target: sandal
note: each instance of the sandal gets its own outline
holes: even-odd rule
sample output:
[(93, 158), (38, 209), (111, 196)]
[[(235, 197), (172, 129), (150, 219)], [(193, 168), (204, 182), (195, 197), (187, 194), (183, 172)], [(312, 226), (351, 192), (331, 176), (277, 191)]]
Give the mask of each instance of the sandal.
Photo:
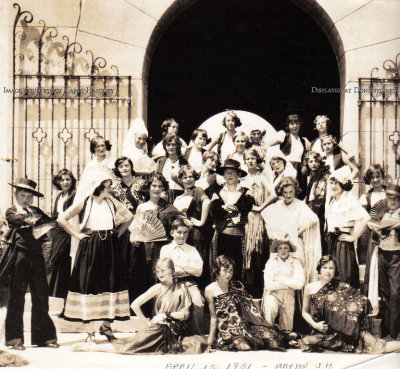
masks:
[(99, 331), (100, 335), (106, 336), (107, 340), (110, 342), (111, 342), (117, 339), (113, 334), (111, 327), (103, 325), (101, 325)]

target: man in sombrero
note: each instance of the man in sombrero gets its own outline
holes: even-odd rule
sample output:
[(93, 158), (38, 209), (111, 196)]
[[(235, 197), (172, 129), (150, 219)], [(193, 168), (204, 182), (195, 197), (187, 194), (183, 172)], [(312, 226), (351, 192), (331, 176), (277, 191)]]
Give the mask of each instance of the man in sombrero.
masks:
[(48, 292), (44, 258), (42, 252), (43, 239), (37, 230), (52, 221), (40, 208), (32, 206), (33, 197), (43, 197), (43, 194), (36, 190), (37, 183), (27, 178), (21, 178), (14, 184), (9, 183), (14, 189), (15, 205), (6, 210), (6, 214), (9, 230), (4, 239), (9, 245), (0, 263), (0, 278), (11, 276), (10, 293), (5, 324), (5, 333), (6, 345), (18, 350), (24, 350), (23, 319), (25, 295), (29, 284), (31, 295), (32, 304), (31, 325), (31, 344), (43, 347), (58, 348), (55, 326), (49, 315)]

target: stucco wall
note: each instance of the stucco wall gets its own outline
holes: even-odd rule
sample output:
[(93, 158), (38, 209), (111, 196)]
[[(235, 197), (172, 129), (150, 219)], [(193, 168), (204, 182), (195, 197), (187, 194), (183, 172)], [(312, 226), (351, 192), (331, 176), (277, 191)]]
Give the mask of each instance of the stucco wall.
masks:
[[(91, 49), (95, 55), (104, 57), (109, 65), (118, 65), (120, 75), (129, 75), (133, 77), (134, 90), (133, 117), (140, 115), (146, 117), (147, 100), (147, 90), (146, 81), (151, 55), (164, 28), (188, 6), (196, 0), (20, 0), (18, 2), (23, 10), (30, 10), (34, 16), (34, 24), (38, 25), (41, 18), (48, 26), (52, 25), (58, 28), (59, 33), (68, 35), (69, 39), (79, 42), (86, 49)], [(383, 77), (386, 73), (381, 66), (386, 59), (393, 59), (400, 50), (400, 28), (397, 23), (400, 18), (400, 0), (292, 0), (320, 24), (335, 50), (341, 73), (341, 85), (351, 89), (358, 84), (358, 77), (368, 77), (372, 68), (379, 67), (378, 72), (374, 75)], [(0, 56), (2, 68), (0, 73), (1, 95), (0, 103), (1, 109), (0, 119), (1, 159), (9, 156), (9, 147), (7, 137), (12, 115), (12, 95), (3, 93), (3, 86), (12, 87), (12, 28), (16, 12), (13, 6), (14, 1), (7, 0), (0, 3), (3, 16), (0, 22), (1, 31)], [(358, 96), (355, 92), (342, 95), (341, 130), (345, 140), (357, 153), (358, 121)], [(9, 164), (0, 160), (0, 167), (2, 178), (10, 178)], [(0, 208), (4, 209), (9, 204), (9, 196), (0, 199)], [(0, 184), (1, 193), (9, 191), (4, 179)]]

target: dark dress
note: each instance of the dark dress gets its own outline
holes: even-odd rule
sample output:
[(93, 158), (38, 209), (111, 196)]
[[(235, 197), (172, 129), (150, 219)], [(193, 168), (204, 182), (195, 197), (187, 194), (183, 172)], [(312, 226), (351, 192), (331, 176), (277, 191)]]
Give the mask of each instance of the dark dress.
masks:
[[(202, 276), (200, 278), (200, 284), (203, 288), (211, 282), (211, 278), (209, 264), (208, 262), (209, 258), (210, 245), (213, 234), (212, 229), (212, 220), (209, 214), (206, 221), (202, 227), (193, 226), (190, 231), (188, 236), (187, 243), (188, 244), (195, 247), (199, 253), (204, 263)], [(183, 209), (182, 211), (189, 219), (192, 217), (199, 220), (201, 219), (203, 200), (205, 196), (207, 196), (202, 188), (196, 187), (194, 190), (193, 197), (187, 209)]]
[[(77, 251), (73, 270), (71, 276), (64, 314), (64, 318), (68, 320), (87, 322), (98, 320), (106, 320), (111, 321), (115, 319), (122, 320), (129, 319), (129, 296), (123, 273), (123, 264), (122, 251), (115, 228), (110, 230), (88, 230), (90, 236), (81, 240)], [(84, 202), (83, 208), (79, 215), (82, 224), (86, 224), (85, 217), (87, 221), (92, 211), (94, 199), (91, 195)], [(115, 223), (115, 214), (117, 210), (113, 206), (118, 201), (105, 198), (101, 204), (106, 203)], [(123, 207), (126, 213), (130, 215), (127, 209)], [(92, 217), (92, 222), (97, 218)]]
[(242, 283), (238, 281), (232, 281), (228, 292), (214, 297), (215, 310), (217, 321), (217, 333), (216, 348), (222, 350), (239, 350), (242, 344), (250, 346), (251, 350), (261, 350), (266, 349), (283, 350), (286, 346), (284, 336), (275, 328), (270, 325), (263, 317), (260, 311), (255, 305), (251, 297), (246, 291)]
[(322, 255), (327, 255), (327, 246), (325, 240), (325, 207), (327, 184), (330, 172), (329, 171), (329, 167), (322, 167), (315, 174), (311, 174), (310, 180), (306, 187), (305, 194), (305, 202), (314, 213), (318, 216), (320, 228), (321, 241)]
[[(133, 247), (130, 241), (130, 232), (128, 229), (119, 239), (123, 255), (123, 265), (125, 281), (129, 292), (129, 301), (130, 303), (144, 291), (142, 287), (143, 283), (141, 279), (142, 270), (141, 266), (144, 259), (140, 256), (144, 253), (144, 244), (139, 244)], [(134, 215), (139, 204), (145, 202), (145, 195), (144, 188), (146, 181), (143, 177), (137, 176), (131, 186), (128, 186), (122, 181), (113, 188), (112, 195), (120, 202)]]
[[(167, 320), (161, 322), (157, 324), (153, 324), (144, 328), (132, 336), (119, 339), (113, 342), (114, 347), (117, 353), (124, 354), (151, 353), (178, 353), (183, 351), (181, 340), (185, 330), (185, 321), (174, 319), (168, 316)], [(162, 313), (185, 312), (189, 315), (189, 310), (191, 305), (191, 301), (189, 293), (184, 283), (174, 283), (168, 290), (156, 298), (154, 311), (155, 315)]]
[(310, 314), (315, 322), (325, 321), (328, 326), (328, 330), (325, 334), (314, 331), (313, 335), (303, 337), (299, 342), (302, 351), (334, 351), (364, 353), (376, 354), (384, 352), (385, 345), (385, 341), (378, 339), (368, 332), (367, 327), (367, 317), (370, 310), (370, 306), (367, 298), (351, 286), (336, 279), (334, 279), (311, 296), (310, 305)]
[[(71, 258), (70, 254), (71, 244), (71, 236), (60, 226), (56, 225), (52, 232), (51, 243), (51, 247), (49, 259), (49, 269), (50, 273), (49, 288), (50, 296), (61, 298), (66, 298), (68, 291), (68, 287), (71, 271)], [(75, 196), (75, 190), (65, 199), (63, 206), (63, 212), (70, 206), (71, 206)], [(57, 211), (58, 203), (61, 200), (62, 192), (56, 198), (53, 210), (52, 217), (55, 221), (59, 215)]]
[(245, 237), (245, 224), (247, 223), (248, 215), (252, 208), (255, 201), (253, 197), (248, 194), (248, 189), (243, 187), (238, 190), (242, 193), (235, 204), (238, 213), (230, 213), (224, 209), (225, 202), (223, 199), (223, 189), (217, 193), (215, 193), (211, 202), (210, 211), (215, 224), (215, 231), (211, 246), (212, 252), (210, 255), (210, 265), (213, 265), (213, 262), (218, 255), (225, 255), (231, 257), (235, 262), (235, 267), (234, 278), (242, 281), (244, 277), (243, 272), (244, 256), (246, 252)]

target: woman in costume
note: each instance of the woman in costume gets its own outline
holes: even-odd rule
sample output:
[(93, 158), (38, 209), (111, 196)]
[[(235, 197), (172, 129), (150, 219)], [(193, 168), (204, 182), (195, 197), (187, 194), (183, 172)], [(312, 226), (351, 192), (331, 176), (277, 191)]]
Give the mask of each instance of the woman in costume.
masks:
[(210, 282), (210, 272), (208, 266), (210, 244), (212, 236), (212, 221), (209, 215), (210, 204), (210, 200), (202, 188), (195, 186), (195, 179), (198, 177), (196, 171), (187, 164), (180, 169), (178, 176), (184, 187), (184, 193), (176, 198), (173, 205), (188, 218), (193, 226), (189, 231), (189, 235), (186, 243), (195, 247), (198, 251), (204, 263), (203, 272), (201, 278), (202, 286), (204, 286)]
[[(157, 260), (155, 271), (159, 283), (154, 285), (136, 299), (132, 304), (132, 308), (141, 321), (145, 324), (145, 327), (135, 334), (129, 337), (117, 339), (110, 344), (97, 344), (93, 343), (77, 344), (71, 348), (75, 351), (91, 351), (110, 352), (122, 354), (155, 353), (178, 353), (184, 350), (182, 343), (182, 337), (185, 330), (185, 322), (189, 317), (189, 312), (191, 305), (191, 301), (189, 293), (184, 283), (177, 283), (173, 276), (175, 271), (173, 261), (168, 258)], [(151, 320), (145, 317), (141, 308), (146, 302), (151, 300), (155, 300), (153, 317)]]
[(235, 112), (231, 110), (232, 111), (227, 111), (222, 121), (222, 125), (227, 129), (222, 133), (210, 144), (209, 148), (210, 150), (215, 146), (217, 146), (217, 152), (220, 158), (221, 162), (224, 162), (227, 157), (235, 151), (235, 147), (234, 143), (233, 138), (236, 132), (236, 128), (242, 125), (240, 119)]
[(296, 247), (296, 252), (292, 255), (301, 260), (304, 270), (306, 283), (317, 280), (318, 276), (315, 269), (318, 262), (321, 256), (321, 248), (319, 224), (317, 215), (302, 201), (296, 198), (299, 188), (297, 180), (292, 177), (283, 177), (275, 189), (277, 195), (282, 197), (280, 200), (264, 209), (261, 213), (264, 219), (266, 225), (268, 237), (271, 242), (278, 239), (290, 239)]
[(227, 159), (224, 164), (217, 170), (217, 174), (223, 175), (226, 183), (222, 189), (214, 194), (212, 198), (210, 211), (215, 224), (215, 231), (211, 246), (213, 254), (211, 260), (215, 260), (216, 256), (223, 254), (228, 256), (235, 260), (237, 267), (235, 271), (235, 279), (242, 281), (244, 276), (243, 273), (243, 264), (245, 249), (245, 226), (247, 222), (248, 214), (253, 207), (255, 199), (249, 194), (249, 190), (241, 185), (239, 181), (241, 177), (247, 176), (247, 173), (241, 169), (238, 161), (231, 159)]
[(263, 271), (265, 264), (269, 257), (268, 243), (264, 220), (261, 215), (261, 211), (278, 198), (271, 184), (262, 173), (260, 167), (263, 161), (261, 158), (257, 149), (253, 147), (245, 151), (244, 156), (248, 174), (241, 182), (241, 185), (249, 189), (249, 194), (255, 199), (255, 203), (248, 215), (248, 221), (245, 227), (246, 238), (245, 239), (245, 253), (244, 257), (245, 279), (246, 287), (252, 295), (258, 298), (262, 296), (263, 290)]
[(133, 120), (133, 121), (125, 137), (123, 144), (122, 151), (122, 155), (131, 159), (133, 164), (133, 168), (136, 173), (141, 175), (150, 173), (156, 170), (156, 164), (153, 159), (150, 158), (148, 154), (147, 142), (148, 136), (148, 131), (143, 120), (141, 118), (137, 118)]
[(232, 259), (224, 255), (219, 255), (215, 261), (214, 270), (216, 281), (207, 286), (205, 290), (205, 297), (208, 303), (211, 317), (210, 324), (210, 330), (208, 338), (208, 344), (220, 350), (236, 351), (262, 350), (267, 349), (282, 350), (286, 347), (284, 336), (276, 329), (271, 326), (263, 317), (261, 312), (254, 303), (252, 298), (247, 292), (243, 285), (240, 281), (232, 281), (233, 269), (235, 264)]
[(175, 199), (175, 198), (183, 193), (183, 187), (178, 178), (178, 174), (181, 167), (188, 164), (186, 160), (183, 157), (181, 151), (181, 144), (178, 137), (173, 135), (166, 135), (163, 141), (163, 146), (166, 152), (166, 156), (160, 157), (157, 162), (157, 172), (162, 174), (167, 181), (169, 187), (167, 191), (168, 196), (168, 200), (171, 204)]
[(350, 178), (351, 174), (349, 168), (345, 166), (331, 174), (329, 178), (329, 192), (325, 210), (327, 234), (327, 250), (328, 254), (332, 255), (338, 263), (338, 279), (343, 282), (347, 283), (356, 288), (360, 287), (358, 262), (356, 252), (357, 241), (363, 232), (370, 218), (369, 214), (365, 210), (351, 193), (352, 185)]
[[(384, 183), (385, 174), (381, 164), (371, 164), (367, 170), (364, 179), (365, 184), (372, 186), (367, 192), (360, 197), (359, 202), (366, 210), (370, 215), (372, 219), (376, 219), (378, 208), (382, 206), (386, 200), (386, 195)], [(358, 247), (362, 251), (366, 250), (365, 265), (365, 272), (363, 288), (365, 296), (368, 296), (370, 274), (371, 258), (375, 248), (372, 242), (370, 229), (368, 227), (360, 238), (358, 243)], [(363, 252), (359, 252), (359, 256), (364, 254)], [(363, 263), (364, 259), (359, 261)]]
[[(141, 176), (136, 176), (133, 168), (133, 164), (130, 158), (126, 157), (121, 157), (116, 160), (114, 169), (115, 175), (121, 179), (120, 182), (115, 183), (112, 190), (112, 196), (120, 202), (134, 215), (138, 205), (145, 202), (145, 193), (144, 189), (146, 185), (145, 179)], [(131, 302), (140, 294), (142, 281), (140, 272), (142, 265), (142, 261), (139, 255), (144, 251), (137, 247), (132, 247), (130, 240), (130, 233), (128, 229), (119, 239), (122, 248), (124, 264), (124, 271), (129, 291), (129, 301)]]
[(242, 131), (237, 131), (233, 137), (233, 141), (235, 146), (235, 151), (227, 156), (228, 159), (233, 159), (239, 162), (240, 163), (240, 167), (244, 170), (246, 169), (244, 154), (245, 150), (249, 148), (251, 145), (249, 137)]
[(317, 269), (321, 280), (307, 285), (304, 290), (303, 308), (302, 313), (303, 317), (313, 330), (312, 334), (304, 337), (298, 341), (302, 351), (334, 351), (375, 354), (400, 350), (400, 341), (386, 342), (373, 336), (367, 329), (367, 318), (369, 311), (368, 299), (358, 291), (349, 285), (340, 281), (336, 277), (338, 273), (338, 264), (330, 254), (322, 257), (318, 264)]
[[(178, 137), (179, 126), (179, 124), (172, 118), (165, 120), (161, 125), (161, 133), (164, 140), (167, 135), (172, 135), (177, 136), (179, 140), (181, 149), (183, 155), (187, 147), (186, 142), (182, 138)], [(152, 156), (153, 160), (157, 161), (161, 157), (166, 155), (166, 151), (162, 139), (152, 150)]]
[(299, 133), (302, 122), (301, 118), (296, 114), (289, 114), (286, 119), (285, 130), (278, 131), (276, 139), (269, 143), (270, 146), (279, 145), (280, 149), (285, 156), (287, 160), (291, 162), (294, 168), (299, 172), (301, 167), (303, 154), (309, 149), (310, 144), (306, 137), (300, 137)]
[(334, 171), (346, 166), (351, 170), (351, 180), (354, 181), (358, 177), (359, 171), (356, 163), (354, 157), (349, 157), (340, 147), (332, 135), (325, 135), (320, 138), (322, 147), (326, 158), (325, 161), (327, 166), (329, 166), (331, 173)]
[[(51, 243), (51, 247), (49, 259), (50, 270), (51, 274), (49, 282), (49, 292), (50, 296), (66, 299), (71, 270), (71, 259), (70, 255), (71, 243), (71, 237), (62, 227), (57, 227), (52, 230)], [(73, 202), (75, 194), (76, 180), (72, 172), (66, 169), (62, 169), (53, 179), (53, 184), (60, 192), (56, 197), (52, 214), (52, 218), (56, 220), (59, 214), (66, 210)]]
[(206, 150), (204, 149), (205, 145), (209, 143), (210, 139), (208, 137), (207, 131), (203, 129), (197, 129), (192, 133), (191, 142), (192, 144), (185, 152), (184, 158), (193, 169), (199, 174), (202, 172), (203, 167), (203, 163), (202, 159), (203, 155)]
[(307, 177), (307, 186), (305, 192), (305, 202), (310, 208), (319, 218), (322, 250), (322, 256), (327, 253), (324, 234), (325, 224), (325, 206), (327, 189), (327, 185), (330, 173), (330, 168), (326, 165), (324, 160), (318, 152), (310, 152), (305, 154), (305, 169), (304, 171)]
[[(168, 243), (170, 238), (170, 227), (173, 220), (180, 215), (179, 211), (172, 205), (161, 197), (164, 191), (168, 191), (168, 183), (162, 174), (155, 172), (149, 175), (147, 185), (148, 186), (149, 200), (139, 205), (136, 210), (135, 218), (132, 224), (129, 228), (131, 232), (130, 240), (137, 256), (137, 264), (139, 269), (136, 273), (136, 277), (140, 278), (141, 282), (140, 287), (140, 293), (143, 293), (154, 281), (153, 272), (155, 263), (159, 257), (161, 247)], [(162, 235), (153, 240), (150, 235), (142, 234), (140, 231), (143, 226), (142, 222), (146, 222), (150, 218), (156, 218), (161, 221), (163, 229)]]
[[(110, 324), (114, 319), (124, 320), (129, 318), (129, 298), (123, 275), (123, 262), (122, 249), (118, 239), (126, 230), (133, 216), (121, 203), (110, 196), (112, 188), (112, 181), (108, 175), (98, 178), (93, 187), (92, 194), (83, 201), (71, 207), (59, 216), (57, 221), (67, 232), (80, 241), (79, 244), (71, 277), (65, 307), (64, 318), (68, 320), (79, 321), (86, 323), (89, 341), (94, 339), (95, 331), (94, 321), (104, 321), (100, 328), (100, 334), (105, 335), (110, 342), (114, 338)], [(78, 214), (80, 222), (78, 231), (67, 221)]]
[(223, 185), (224, 181), (223, 177), (222, 177), (215, 172), (220, 165), (220, 163), (218, 154), (211, 150), (209, 150), (204, 153), (202, 158), (203, 164), (202, 170), (199, 179), (195, 182), (196, 187), (202, 188), (210, 199), (211, 199), (214, 193), (221, 189), (222, 184)]

